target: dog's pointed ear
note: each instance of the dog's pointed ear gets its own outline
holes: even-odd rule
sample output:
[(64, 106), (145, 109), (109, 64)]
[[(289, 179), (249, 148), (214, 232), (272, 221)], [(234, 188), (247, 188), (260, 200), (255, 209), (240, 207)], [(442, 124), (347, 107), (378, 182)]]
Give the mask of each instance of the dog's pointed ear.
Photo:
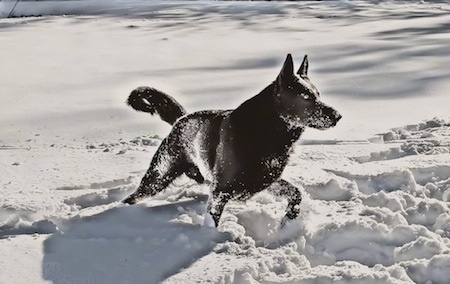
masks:
[(291, 54), (288, 54), (281, 70), (277, 78), (277, 81), (280, 83), (284, 81), (288, 78), (292, 78), (294, 74), (293, 67), (293, 60)]
[(309, 64), (308, 59), (308, 55), (305, 55), (302, 63), (297, 73), (300, 77), (307, 77), (308, 75), (308, 70)]

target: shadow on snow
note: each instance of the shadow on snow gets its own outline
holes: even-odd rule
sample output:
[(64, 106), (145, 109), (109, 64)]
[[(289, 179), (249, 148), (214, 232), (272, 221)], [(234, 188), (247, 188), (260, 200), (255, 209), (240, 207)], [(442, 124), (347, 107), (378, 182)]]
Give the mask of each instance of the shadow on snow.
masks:
[(220, 233), (216, 229), (175, 221), (182, 213), (195, 211), (201, 213), (204, 209), (204, 204), (197, 199), (152, 207), (148, 207), (143, 204), (128, 206), (117, 207), (95, 215), (71, 220), (61, 227), (61, 231), (53, 234), (44, 242), (43, 278), (56, 283), (158, 283), (182, 269), (188, 267), (200, 258), (210, 253), (216, 244), (228, 240), (229, 236), (225, 233)]

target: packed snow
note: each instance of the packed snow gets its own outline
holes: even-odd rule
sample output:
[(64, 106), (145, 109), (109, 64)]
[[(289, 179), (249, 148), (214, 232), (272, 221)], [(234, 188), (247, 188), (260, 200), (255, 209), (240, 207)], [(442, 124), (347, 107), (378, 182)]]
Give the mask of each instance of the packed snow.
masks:
[[(450, 87), (450, 36), (450, 3), (443, 1), (344, 1), (254, 2), (102, 1), (19, 1), (9, 19), (15, 1), (0, 1), (0, 35), (1, 41), (0, 96), (2, 103), (0, 141), (0, 283), (226, 283), (243, 284), (266, 283), (395, 283), (450, 284)], [(136, 189), (154, 152), (171, 127), (158, 118), (132, 111), (124, 102), (132, 89), (144, 85), (155, 87), (173, 96), (189, 111), (233, 108), (260, 91), (275, 78), (287, 53), (293, 53), (297, 66), (306, 53), (310, 57), (310, 79), (318, 88), (324, 101), (338, 110), (344, 117), (335, 128), (323, 132), (308, 130), (296, 145), (282, 177), (302, 189), (301, 216), (279, 228), (288, 201), (264, 191), (245, 202), (229, 202), (218, 228), (202, 226), (209, 189), (185, 177), (175, 181), (166, 191), (132, 206), (120, 204), (121, 200)]]

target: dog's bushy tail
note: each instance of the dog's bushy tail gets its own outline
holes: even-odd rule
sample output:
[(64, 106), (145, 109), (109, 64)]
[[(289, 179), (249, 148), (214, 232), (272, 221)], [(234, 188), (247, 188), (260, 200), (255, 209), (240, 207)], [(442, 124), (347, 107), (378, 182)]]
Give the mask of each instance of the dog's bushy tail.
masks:
[(127, 100), (127, 104), (137, 111), (147, 112), (153, 115), (153, 114), (157, 113), (162, 119), (172, 125), (173, 125), (178, 118), (186, 114), (185, 110), (175, 99), (168, 95), (160, 91), (153, 88), (147, 87), (139, 87), (133, 90)]

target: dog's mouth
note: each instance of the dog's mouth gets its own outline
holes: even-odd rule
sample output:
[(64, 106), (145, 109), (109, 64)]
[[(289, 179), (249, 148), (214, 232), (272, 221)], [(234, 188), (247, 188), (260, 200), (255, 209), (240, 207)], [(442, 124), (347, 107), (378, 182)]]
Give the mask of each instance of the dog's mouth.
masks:
[(338, 121), (343, 117), (337, 111), (333, 110), (333, 112), (329, 115), (315, 116), (313, 115), (308, 118), (307, 121), (306, 125), (309, 127), (314, 128), (320, 130), (325, 130), (333, 127), (337, 125)]
[(308, 127), (320, 130), (325, 130), (336, 126), (338, 122), (342, 117), (337, 111), (333, 110), (329, 115), (324, 114), (323, 111), (315, 112), (317, 113), (308, 114), (308, 117), (306, 119), (292, 115), (284, 115), (280, 116), (289, 128), (301, 128)]

